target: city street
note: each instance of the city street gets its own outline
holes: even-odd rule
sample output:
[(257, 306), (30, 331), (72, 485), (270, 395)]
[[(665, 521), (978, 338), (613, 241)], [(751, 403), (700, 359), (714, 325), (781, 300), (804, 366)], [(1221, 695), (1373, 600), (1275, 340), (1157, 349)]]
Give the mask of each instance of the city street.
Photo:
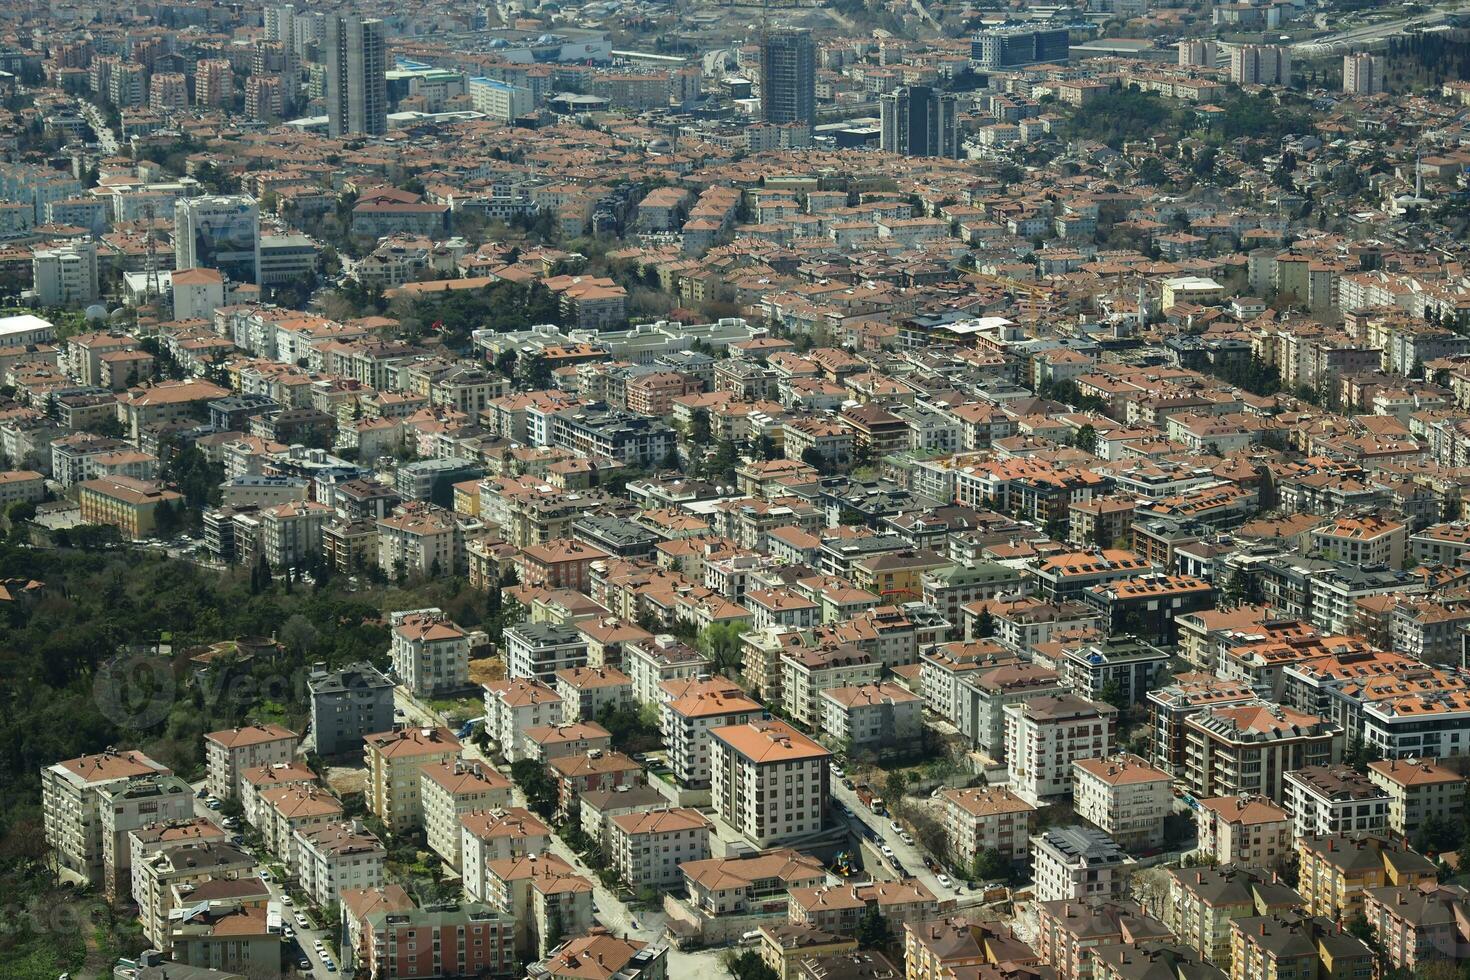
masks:
[[(315, 928), (305, 931), (301, 930), (296, 920), (296, 906), (283, 904), (283, 924), (289, 925), (293, 931), (295, 946), (290, 946), (291, 954), (286, 959), (293, 972), (289, 975), (310, 976), (323, 980), (339, 977), (340, 964), (333, 960), (338, 970), (328, 970), (320, 956), (315, 952), (314, 943), (318, 938), (325, 942), (329, 940), (333, 933), (330, 925), (317, 922), (315, 917), (308, 913), (308, 920), (315, 926), (329, 925), (329, 928)], [(212, 810), (207, 806), (207, 800), (198, 796), (199, 791), (205, 787), (205, 780), (190, 784), (194, 794), (194, 810), (196, 815), (220, 826), (222, 819), (218, 811)], [(266, 883), (272, 898), (283, 902), (286, 892), (281, 882), (273, 880)], [(259, 862), (256, 866), (257, 873), (268, 870), (268, 865), (273, 862), (273, 855), (256, 852), (255, 856)], [(296, 964), (303, 955), (312, 965), (307, 973), (296, 969)], [(232, 834), (239, 832), (220, 827), (225, 833)], [(295, 952), (298, 945), (301, 953)]]
[(891, 817), (879, 817), (860, 801), (854, 790), (847, 789), (839, 780), (834, 778), (831, 783), (833, 796), (851, 810), (854, 815), (848, 819), (858, 821), (876, 833), (880, 842), (888, 845), (892, 850), (904, 874), (920, 879), (941, 901), (952, 899), (962, 900), (968, 897), (967, 893), (952, 887), (946, 888), (938, 880), (937, 875), (924, 865), (924, 851), (915, 844), (907, 844), (891, 827)]

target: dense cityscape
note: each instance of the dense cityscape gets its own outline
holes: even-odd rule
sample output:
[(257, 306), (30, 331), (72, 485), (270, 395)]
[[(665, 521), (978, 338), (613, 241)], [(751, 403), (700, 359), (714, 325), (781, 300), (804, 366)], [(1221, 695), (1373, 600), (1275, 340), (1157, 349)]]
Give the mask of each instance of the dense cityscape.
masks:
[(173, 0), (122, 7), (8, 0), (0, 15), (0, 980), (431, 980), (1470, 980), (1470, 3), (1354, 0), (1086, 0), (1048, 5), (950, 0), (266, 5)]

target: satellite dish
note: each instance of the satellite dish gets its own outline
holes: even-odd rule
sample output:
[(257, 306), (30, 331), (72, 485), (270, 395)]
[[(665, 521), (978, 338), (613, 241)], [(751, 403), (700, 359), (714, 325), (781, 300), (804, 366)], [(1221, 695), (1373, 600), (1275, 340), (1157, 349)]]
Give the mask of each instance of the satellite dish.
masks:
[(109, 319), (113, 322), (121, 322), (126, 316), (128, 312), (127, 308), (123, 307), (120, 307), (113, 310), (109, 315)]
[(84, 315), (88, 321), (95, 321), (105, 319), (108, 315), (108, 311), (104, 304), (94, 304), (87, 307), (84, 311)]

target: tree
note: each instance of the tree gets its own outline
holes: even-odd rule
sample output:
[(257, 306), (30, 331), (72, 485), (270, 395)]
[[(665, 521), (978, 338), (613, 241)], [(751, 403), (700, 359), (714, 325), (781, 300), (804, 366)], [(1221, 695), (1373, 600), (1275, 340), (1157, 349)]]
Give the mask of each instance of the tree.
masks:
[(689, 431), (689, 438), (691, 446), (700, 447), (708, 445), (712, 442), (712, 432), (709, 412), (703, 408), (698, 408), (691, 415)]
[(495, 359), (495, 369), (508, 380), (514, 380), (516, 365), (518, 357), (517, 352), (513, 349), (507, 349), (500, 352)]
[(531, 390), (540, 390), (549, 389), (552, 384), (552, 376), (550, 364), (545, 355), (538, 352), (525, 359), (522, 368), (523, 377), (526, 384)]
[(1014, 865), (995, 847), (986, 847), (975, 855), (972, 864), (971, 873), (976, 880), (983, 882), (1010, 881), (1014, 873)]
[(993, 637), (995, 629), (995, 618), (988, 605), (981, 608), (981, 611), (975, 622), (975, 636), (980, 639)]
[(743, 662), (741, 647), (741, 639), (746, 630), (743, 621), (725, 621), (712, 623), (704, 628), (699, 634), (696, 645), (699, 650), (712, 659), (716, 672), (731, 676), (739, 670)]
[(1109, 679), (1104, 685), (1099, 696), (1103, 702), (1117, 708), (1120, 712), (1127, 711), (1130, 706), (1120, 683), (1115, 679)]
[(861, 949), (885, 950), (892, 945), (893, 937), (888, 921), (874, 905), (860, 921), (856, 933), (856, 938)]
[(1077, 448), (1092, 454), (1096, 454), (1097, 444), (1097, 431), (1090, 422), (1080, 427), (1076, 434), (1075, 440)]
[(763, 961), (758, 951), (750, 948), (737, 953), (733, 950), (728, 950), (722, 957), (722, 964), (732, 980), (779, 980), (779, 975)]
[(557, 804), (557, 786), (540, 762), (530, 759), (523, 759), (511, 764), (511, 778), (520, 786), (526, 797), (529, 808), (544, 818), (548, 818), (555, 812)]

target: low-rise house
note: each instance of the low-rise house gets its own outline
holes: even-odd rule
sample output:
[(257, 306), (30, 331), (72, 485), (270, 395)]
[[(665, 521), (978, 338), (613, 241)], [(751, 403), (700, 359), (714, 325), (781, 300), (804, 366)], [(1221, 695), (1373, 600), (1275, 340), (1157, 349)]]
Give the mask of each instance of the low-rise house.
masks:
[(788, 910), (789, 921), (842, 935), (856, 935), (860, 922), (874, 909), (895, 929), (906, 923), (917, 923), (936, 917), (939, 909), (938, 901), (931, 891), (918, 879), (908, 878), (895, 881), (875, 881), (864, 884), (848, 883), (791, 889)]

